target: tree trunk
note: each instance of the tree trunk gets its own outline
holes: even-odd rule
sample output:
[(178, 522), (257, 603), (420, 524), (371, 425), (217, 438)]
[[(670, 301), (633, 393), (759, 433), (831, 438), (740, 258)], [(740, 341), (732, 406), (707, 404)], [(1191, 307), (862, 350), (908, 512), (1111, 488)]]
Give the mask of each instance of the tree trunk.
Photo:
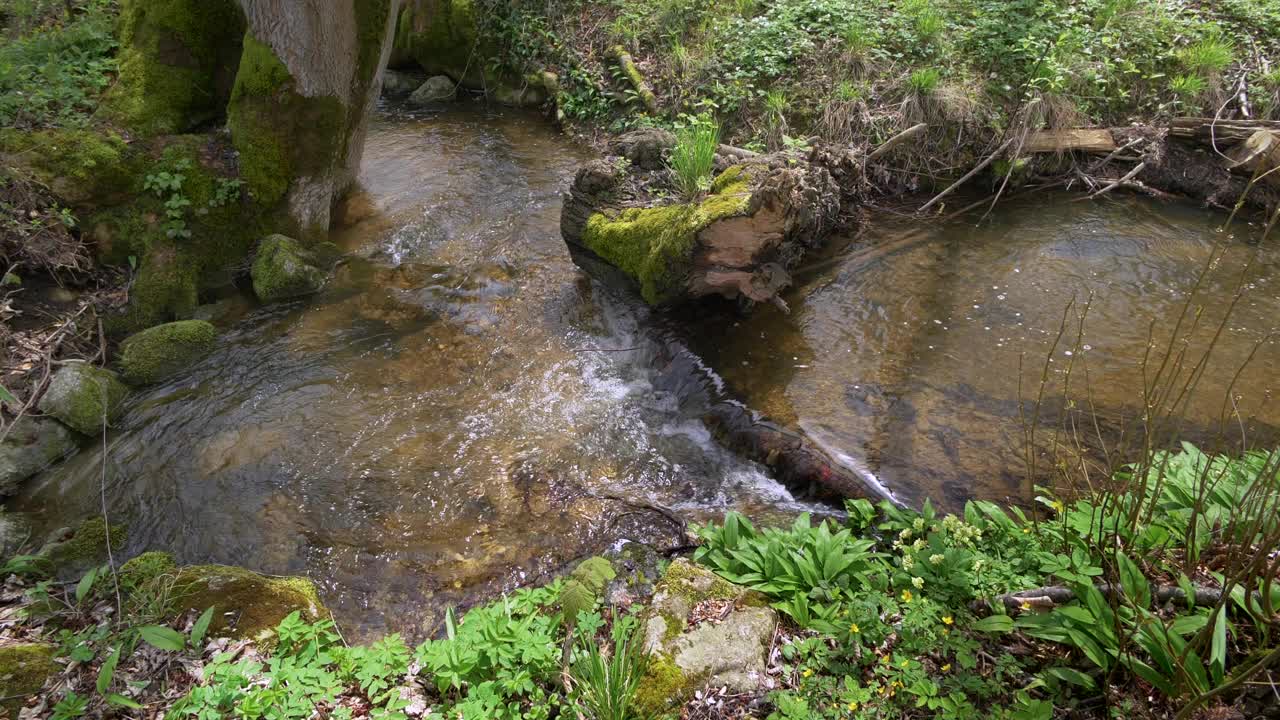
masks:
[(247, 20), (244, 50), (228, 110), (228, 124), (240, 155), (241, 173), (251, 194), (263, 205), (273, 206), (284, 200), (289, 230), (305, 239), (320, 237), (328, 230), (332, 207), (353, 182), (361, 158), (368, 117), (380, 85), (379, 76), (390, 52), (399, 0), (240, 0)]

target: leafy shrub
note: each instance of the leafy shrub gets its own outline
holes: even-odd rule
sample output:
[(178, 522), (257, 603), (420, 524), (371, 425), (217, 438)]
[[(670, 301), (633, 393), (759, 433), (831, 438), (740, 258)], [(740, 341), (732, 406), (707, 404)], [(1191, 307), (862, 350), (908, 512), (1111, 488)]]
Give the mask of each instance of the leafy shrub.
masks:
[(65, 12), (61, 3), (57, 14), (17, 38), (7, 39), (0, 46), (0, 124), (20, 127), (81, 126), (87, 123), (100, 95), (108, 86), (115, 67), (116, 40), (113, 33), (116, 11), (113, 0), (94, 0), (84, 4), (82, 11), (72, 15)]

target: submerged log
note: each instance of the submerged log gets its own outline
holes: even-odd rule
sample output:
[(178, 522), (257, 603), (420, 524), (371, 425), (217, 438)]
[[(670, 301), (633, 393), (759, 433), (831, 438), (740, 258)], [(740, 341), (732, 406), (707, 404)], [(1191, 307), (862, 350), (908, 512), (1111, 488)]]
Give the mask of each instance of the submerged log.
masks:
[(790, 282), (789, 271), (808, 251), (817, 247), (836, 224), (841, 204), (841, 189), (825, 165), (796, 157), (779, 154), (742, 158), (716, 176), (708, 193), (688, 202), (671, 202), (666, 193), (653, 193), (651, 186), (665, 183), (666, 171), (646, 172), (633, 166), (626, 169), (607, 159), (590, 163), (578, 172), (562, 210), (561, 230), (576, 262), (601, 280), (616, 282), (624, 278), (651, 305), (660, 306), (712, 295), (762, 302), (773, 301)]

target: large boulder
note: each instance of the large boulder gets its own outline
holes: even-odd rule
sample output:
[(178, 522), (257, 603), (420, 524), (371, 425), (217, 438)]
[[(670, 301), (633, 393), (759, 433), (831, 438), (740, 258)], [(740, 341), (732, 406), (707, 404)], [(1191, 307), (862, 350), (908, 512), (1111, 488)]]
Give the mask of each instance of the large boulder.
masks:
[(61, 421), (74, 430), (89, 436), (99, 436), (104, 428), (119, 417), (129, 390), (113, 372), (82, 362), (68, 362), (55, 373), (38, 405), (40, 411)]
[(184, 369), (212, 350), (216, 339), (216, 329), (208, 322), (201, 320), (185, 320), (152, 327), (129, 337), (121, 344), (121, 361), (122, 375), (127, 383), (144, 385), (158, 382)]
[(8, 512), (0, 509), (0, 557), (7, 558), (17, 554), (22, 547), (30, 540), (33, 530), (33, 524), (30, 516), (26, 513)]
[(313, 294), (322, 288), (327, 278), (327, 270), (323, 267), (330, 264), (337, 251), (331, 246), (314, 249), (306, 249), (296, 240), (279, 234), (266, 237), (261, 242), (251, 269), (251, 276), (255, 294), (264, 302), (271, 302)]
[(434, 103), (443, 102), (452, 102), (456, 97), (457, 84), (447, 76), (439, 75), (429, 78), (409, 95), (409, 103), (418, 106), (428, 106)]
[(400, 97), (409, 95), (421, 86), (423, 82), (423, 77), (412, 73), (387, 69), (383, 73), (382, 95), (390, 97)]
[(12, 494), (21, 482), (74, 451), (77, 445), (77, 440), (73, 432), (57, 421), (49, 418), (36, 418), (23, 416), (0, 444), (0, 496)]
[(765, 677), (767, 652), (779, 618), (763, 596), (727, 582), (710, 571), (684, 559), (678, 559), (670, 565), (655, 589), (655, 594), (644, 620), (644, 650), (649, 656), (648, 668), (637, 689), (636, 700), (640, 710), (650, 716), (657, 716), (678, 707), (703, 687), (726, 688), (734, 692), (749, 692), (759, 689)]
[(653, 133), (618, 147), (633, 162), (623, 169), (612, 159), (597, 160), (579, 170), (562, 210), (561, 229), (575, 262), (606, 282), (622, 280), (636, 289), (648, 304), (662, 306), (713, 295), (759, 302), (774, 301), (790, 281), (789, 271), (809, 252), (818, 248), (837, 222), (841, 208), (841, 189), (824, 164), (785, 154), (750, 157), (721, 171), (705, 195), (685, 202), (671, 202), (664, 174), (650, 172), (669, 139)]
[(210, 607), (215, 609), (209, 629), (210, 635), (269, 642), (281, 619), (296, 611), (309, 623), (328, 616), (311, 581), (303, 577), (267, 577), (240, 567), (216, 565), (178, 566), (167, 552), (147, 552), (121, 566), (121, 581), (127, 592), (145, 596), (157, 580), (170, 591), (173, 603), (181, 609), (201, 612)]

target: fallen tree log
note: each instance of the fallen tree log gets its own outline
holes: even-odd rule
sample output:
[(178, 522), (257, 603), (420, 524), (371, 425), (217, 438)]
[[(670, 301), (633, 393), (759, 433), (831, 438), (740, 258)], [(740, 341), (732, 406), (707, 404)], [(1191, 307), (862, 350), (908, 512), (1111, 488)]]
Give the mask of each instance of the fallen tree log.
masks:
[(653, 115), (657, 114), (658, 108), (657, 100), (655, 95), (638, 68), (631, 55), (620, 45), (614, 45), (609, 52), (612, 57), (649, 114)]
[[(1005, 594), (989, 599), (979, 599), (970, 603), (970, 608), (978, 613), (988, 613), (993, 611), (993, 603), (1000, 604), (1008, 611), (1031, 610), (1046, 610), (1079, 599), (1073, 589), (1063, 586), (1049, 586)], [(1154, 589), (1152, 596), (1155, 603), (1161, 605), (1173, 602), (1187, 602), (1187, 594), (1182, 588), (1175, 586), (1159, 586)], [(1222, 590), (1215, 588), (1208, 588), (1196, 586), (1194, 590), (1194, 605), (1199, 606), (1210, 606), (1215, 605), (1222, 600)], [(1095, 586), (1105, 597), (1124, 593), (1120, 586), (1107, 583), (1100, 583)], [(1254, 591), (1254, 600), (1261, 605), (1261, 594)]]
[(1117, 147), (1112, 131), (1107, 128), (1077, 128), (1076, 129), (1046, 130), (1034, 132), (1029, 134), (1022, 148), (1023, 152), (1032, 154), (1052, 152), (1083, 151), (1093, 153), (1109, 153), (1115, 151)]
[[(666, 174), (628, 165), (624, 168), (610, 159), (594, 161), (579, 170), (562, 208), (561, 231), (575, 261), (597, 278), (614, 284), (621, 280), (636, 289), (649, 305), (673, 305), (686, 300), (715, 295), (759, 302), (776, 301), (781, 290), (791, 283), (789, 271), (834, 228), (841, 209), (841, 188), (824, 164), (784, 154), (745, 156), (716, 176), (707, 194), (685, 202), (671, 202)], [(623, 155), (637, 155), (633, 141), (626, 147), (615, 148)]]
[(1259, 177), (1261, 181), (1280, 188), (1280, 132), (1263, 129), (1255, 132), (1249, 139), (1232, 149), (1228, 154), (1231, 159), (1230, 169), (1253, 176)]

